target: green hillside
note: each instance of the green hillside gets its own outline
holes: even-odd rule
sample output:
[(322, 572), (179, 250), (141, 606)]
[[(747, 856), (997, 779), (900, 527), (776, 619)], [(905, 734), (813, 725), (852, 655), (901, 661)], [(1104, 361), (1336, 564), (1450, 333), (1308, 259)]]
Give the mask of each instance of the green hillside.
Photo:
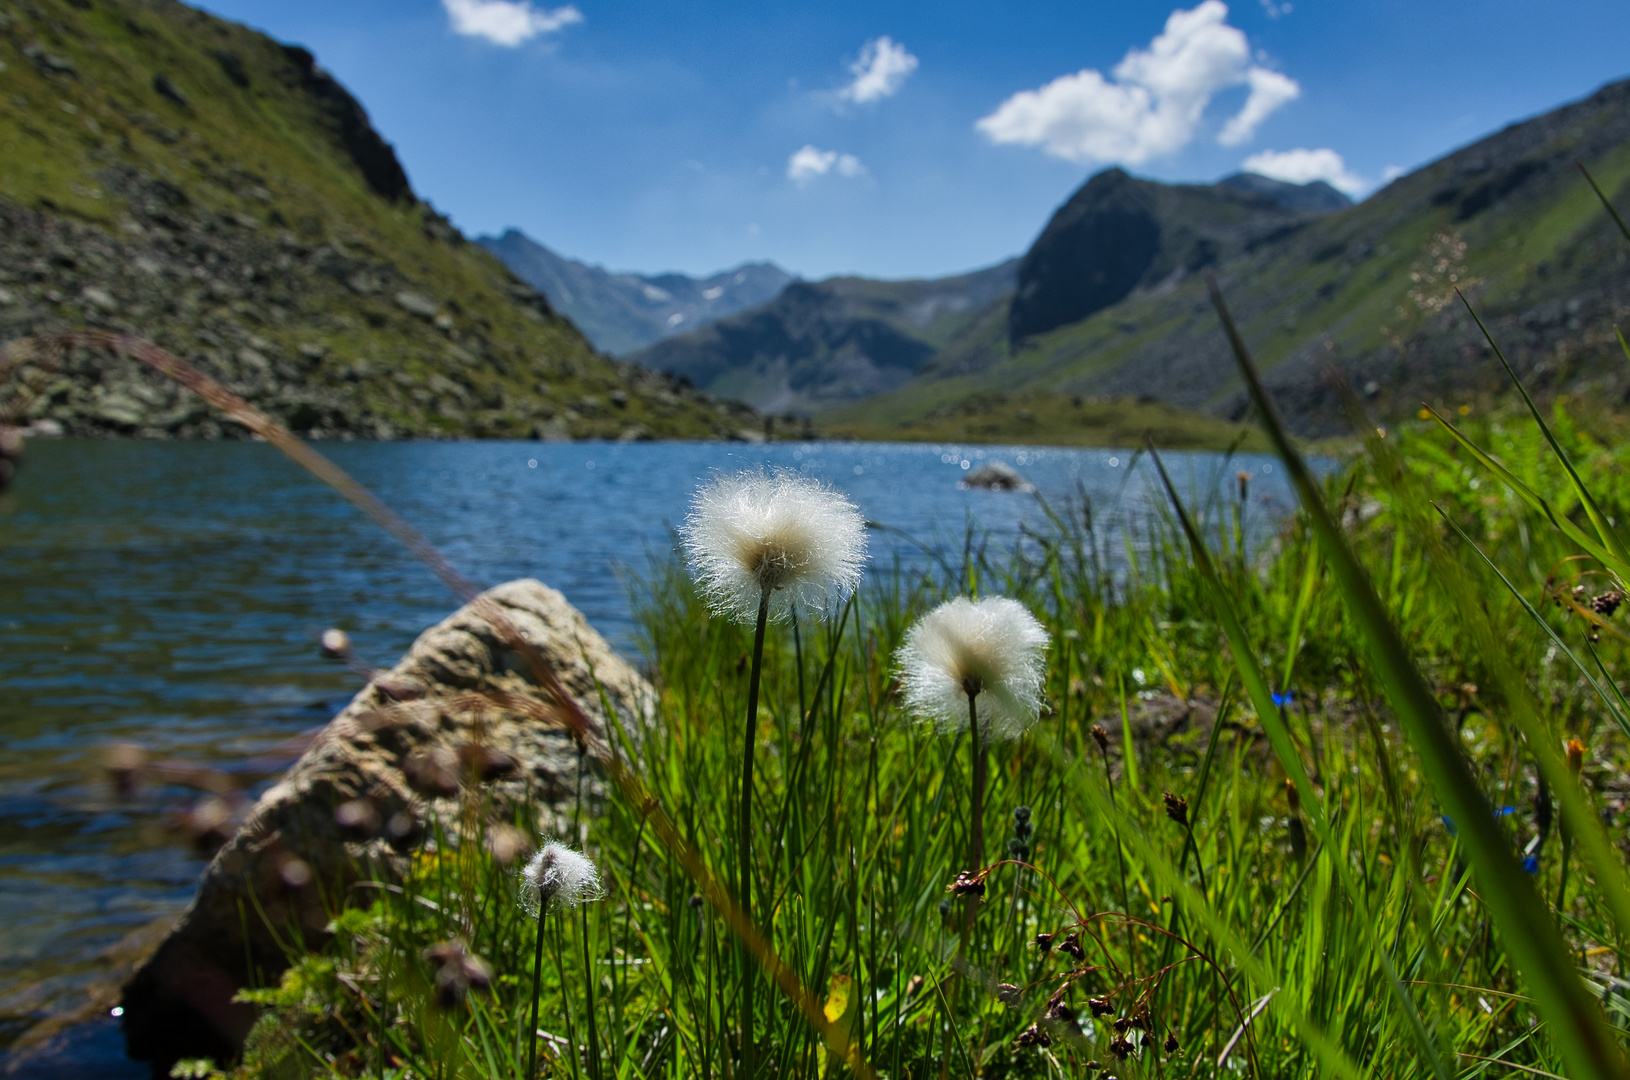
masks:
[[(296, 428), (320, 436), (446, 435), (574, 437), (715, 436), (755, 424), (749, 409), (712, 402), (669, 378), (602, 358), (537, 294), (415, 196), (390, 146), (373, 130), (361, 106), (304, 51), (169, 0), (34, 0), (0, 6), (0, 340), (93, 324), (143, 335), (196, 362)], [(0, 405), (23, 419), (55, 419), (70, 431), (210, 436), (222, 432), (199, 404), (121, 361), (89, 356), (70, 359), (66, 372), (31, 372), (5, 390)]]
[[(1304, 435), (1327, 435), (1344, 429), (1341, 396), (1325, 377), (1332, 365), (1345, 373), (1382, 416), (1413, 414), (1423, 397), (1459, 402), (1496, 393), (1505, 380), (1453, 293), (1465, 290), (1520, 371), (1540, 389), (1592, 382), (1602, 395), (1622, 395), (1630, 385), (1611, 327), (1630, 321), (1630, 254), (1574, 164), (1582, 161), (1621, 205), (1630, 201), (1630, 83), (1618, 83), (1581, 102), (1514, 126), (1398, 180), (1355, 207), (1306, 222), (1208, 267), (1215, 272), (1291, 423)], [(894, 391), (821, 417), (832, 424), (900, 427), (967, 400), (1031, 389), (1106, 397), (1151, 397), (1231, 419), (1244, 415), (1243, 399), (1200, 274), (1178, 268), (1153, 287), (1143, 286), (1084, 319), (1014, 341), (1009, 300), (995, 303), (972, 328), (924, 364), (915, 377)]]

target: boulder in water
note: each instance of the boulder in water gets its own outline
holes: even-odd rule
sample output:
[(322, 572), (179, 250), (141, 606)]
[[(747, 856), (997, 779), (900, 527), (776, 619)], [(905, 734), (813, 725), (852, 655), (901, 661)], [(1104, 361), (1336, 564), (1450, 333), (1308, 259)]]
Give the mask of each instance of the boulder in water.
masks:
[(967, 473), (961, 481), (961, 486), (980, 489), (1027, 492), (1034, 491), (1034, 487), (1009, 465), (1001, 462), (992, 462), (978, 467)]

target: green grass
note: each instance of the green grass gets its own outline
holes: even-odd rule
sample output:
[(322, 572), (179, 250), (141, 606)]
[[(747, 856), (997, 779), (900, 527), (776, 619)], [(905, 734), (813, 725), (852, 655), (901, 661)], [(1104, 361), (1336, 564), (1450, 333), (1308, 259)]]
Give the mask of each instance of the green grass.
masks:
[[(1240, 551), (1247, 504), (1217, 498), (1191, 508), (1213, 577), (1172, 517), (1149, 525), (1127, 551), (1131, 572), (1112, 575), (1106, 543), (1061, 506), (1053, 527), (1010, 554), (972, 545), (933, 572), (874, 574), (842, 624), (771, 633), (766, 652), (754, 876), (769, 942), (878, 1075), (1078, 1076), (1095, 1060), (1120, 1076), (1430, 1076), (1429, 1045), (1448, 1076), (1619, 1075), (1577, 1069), (1544, 996), (1510, 942), (1466, 832), (1415, 745), (1364, 623), (1352, 616), (1334, 551), (1306, 515), (1290, 522), (1268, 555)], [(1429, 508), (1434, 503), (1536, 603), (1572, 584), (1547, 575), (1577, 548), (1450, 438), (1423, 426), (1388, 438), (1321, 492), (1342, 530), (1482, 801), (1503, 811), (1483, 828), (1514, 865), (1536, 840), (1538, 915), (1566, 944), (1554, 967), (1606, 1001), (1612, 1040), (1624, 1041), (1624, 945), (1598, 865), (1576, 858), (1561, 907), (1560, 818), (1544, 827), (1534, 748), (1512, 716), (1521, 707), (1556, 746), (1568, 735), (1589, 747), (1580, 797), (1623, 853), (1625, 738), (1605, 700), (1587, 692), (1554, 641), (1600, 660), (1599, 679), (1623, 682), (1626, 657), (1612, 625), (1593, 646), (1578, 615), (1545, 604), (1544, 628)], [(253, 1038), (243, 1075), (377, 1075), (381, 1031), (389, 1076), (519, 1076), (518, 1026), (529, 1004), (532, 925), (516, 910), (513, 869), (444, 839), (419, 854), (402, 893), (337, 918), (335, 941), (256, 998), (273, 1007)], [(607, 899), (546, 923), (542, 1056), (553, 1076), (729, 1075), (738, 977), (731, 933), (636, 805), (614, 798), (588, 831), (588, 848), (608, 882)], [(1024, 598), (1052, 630), (1046, 716), (1030, 736), (993, 754), (985, 833), (1007, 842), (1018, 805), (1033, 808), (1028, 860), (994, 868), (964, 975), (953, 973), (961, 908), (941, 907), (967, 841), (965, 753), (900, 714), (889, 659), (914, 614), (969, 588)], [(748, 631), (709, 617), (676, 564), (656, 563), (636, 589), (648, 653), (663, 697), (659, 727), (635, 760), (642, 781), (718, 877), (730, 879)], [(1585, 520), (1533, 421), (1473, 418), (1470, 434), (1571, 520)], [(827, 1046), (790, 1000), (760, 983), (761, 1058), (780, 1075), (834, 1075)], [(1558, 412), (1550, 426), (1606, 515), (1630, 513), (1630, 450), (1599, 444)], [(494, 988), (445, 1010), (434, 1003), (427, 946), (461, 935), (498, 969)], [(1016, 1041), (1065, 981), (1073, 1008), (1101, 996), (1113, 1009), (1089, 1037), (1024, 1048)], [(1178, 1051), (1147, 1049), (1116, 1063), (1108, 1023), (1146, 1011), (1158, 1042), (1175, 1035)], [(1157, 736), (1145, 719), (1186, 699), (1221, 714)], [(1036, 934), (1080, 932), (1090, 970), (1033, 946)], [(1192, 835), (1167, 815), (1164, 793), (1186, 797)], [(1218, 602), (1224, 602), (1245, 653), (1231, 653)], [(1287, 760), (1300, 794), (1286, 797)]]
[(828, 437), (891, 441), (989, 443), (1105, 447), (1136, 447), (1148, 438), (1163, 448), (1264, 451), (1269, 445), (1258, 430), (1163, 403), (1128, 399), (1098, 399), (1077, 395), (1042, 392), (1023, 392), (1014, 394), (979, 395), (943, 405), (916, 418), (890, 424), (864, 403), (843, 413), (849, 420), (819, 418), (816, 430)]

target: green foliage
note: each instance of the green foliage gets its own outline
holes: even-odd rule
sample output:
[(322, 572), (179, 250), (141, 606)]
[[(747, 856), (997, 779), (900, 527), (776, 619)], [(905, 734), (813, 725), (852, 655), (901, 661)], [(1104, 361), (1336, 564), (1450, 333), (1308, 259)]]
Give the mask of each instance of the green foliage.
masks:
[[(1436, 791), (1408, 745), (1308, 519), (1294, 518), (1266, 553), (1244, 550), (1252, 502), (1213, 497), (1194, 510), (1217, 578), (1209, 585), (1175, 519), (1154, 519), (1118, 542), (1084, 526), (1080, 507), (1056, 507), (1053, 526), (1003, 554), (977, 536), (929, 572), (874, 574), (841, 624), (777, 628), (766, 641), (753, 891), (772, 946), (854, 1037), (859, 1062), (886, 1076), (1078, 1074), (1092, 1060), (1123, 1076), (1429, 1076), (1423, 1036), (1455, 1076), (1499, 1075), (1507, 1065), (1577, 1076), (1513, 958)], [(1322, 490), (1490, 805), (1514, 808), (1490, 820), (1513, 860), (1533, 856), (1539, 895), (1556, 897), (1564, 866), (1532, 749), (1508, 719), (1520, 692), (1548, 731), (1589, 746), (1582, 796), (1623, 852), (1625, 740), (1601, 697), (1586, 693), (1552, 632), (1621, 683), (1626, 671), (1619, 638), (1587, 644), (1592, 623), (1540, 600), (1574, 585), (1551, 570), (1578, 550), (1521, 499), (1492, 481), (1463, 445), (1423, 425), (1382, 439), (1391, 456), (1356, 459)], [(535, 925), (516, 908), (514, 875), (477, 844), (459, 846), (432, 841), (397, 890), (335, 920), (335, 941), (258, 1000), (268, 1007), (241, 1071), (248, 1075), (379, 1075), (497, 1077), (522, 1073)], [(587, 833), (608, 889), (607, 900), (546, 921), (540, 1056), (552, 1076), (720, 1075), (734, 1062), (738, 968), (732, 936), (634, 807), (614, 800)], [(1051, 628), (1047, 714), (1032, 737), (994, 750), (984, 828), (1026, 858), (993, 867), (963, 975), (955, 973), (961, 901), (940, 906), (966, 847), (967, 753), (900, 715), (890, 660), (912, 617), (969, 586), (1024, 598)], [(720, 877), (730, 879), (749, 630), (709, 618), (677, 564), (656, 563), (637, 587), (646, 647), (663, 699), (658, 727), (627, 747), (648, 787)], [(1562, 907), (1546, 906), (1587, 989), (1607, 998), (1615, 1039), (1624, 1039), (1623, 946), (1597, 867), (1576, 862)], [(760, 1062), (780, 1075), (830, 1076), (837, 1062), (790, 1001), (759, 983)], [(1586, 518), (1534, 425), (1472, 416), (1464, 427), (1574, 519)], [(1604, 443), (1559, 412), (1551, 430), (1610, 521), (1630, 514), (1630, 446)], [(497, 968), (491, 989), (438, 1005), (433, 945), (456, 937)], [(1210, 600), (1220, 587), (1275, 705), (1236, 691), (1240, 673)], [(1485, 625), (1474, 629), (1423, 548), (1427, 526), (1470, 584)], [(1535, 602), (1545, 629), (1437, 515), (1420, 516), (1431, 499)], [(1145, 1016), (1151, 1044), (1116, 1064), (1111, 1021)], [(1060, 987), (1093, 1038), (1040, 1020)], [(1477, 637), (1486, 629), (1518, 676), (1513, 684), (1495, 672)], [(1034, 833), (1019, 839), (1012, 810), (1029, 806)], [(1057, 945), (1073, 931), (1086, 960), (1061, 955)], [(1018, 1045), (1037, 1020), (1051, 1046)], [(1123, 547), (1130, 570), (1114, 572), (1110, 543)], [(1180, 826), (1162, 796), (1188, 799)], [(1286, 798), (1286, 761), (1301, 790)], [(1093, 725), (1114, 732), (1100, 752)], [(1111, 1008), (1093, 1021), (1090, 998)]]

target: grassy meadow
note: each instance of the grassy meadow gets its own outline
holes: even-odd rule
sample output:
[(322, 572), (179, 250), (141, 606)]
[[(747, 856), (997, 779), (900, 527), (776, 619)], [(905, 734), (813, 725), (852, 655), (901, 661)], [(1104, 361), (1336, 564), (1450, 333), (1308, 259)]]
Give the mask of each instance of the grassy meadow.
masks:
[[(874, 572), (835, 623), (772, 627), (767, 640), (760, 718), (754, 881), (759, 927), (828, 1024), (823, 1037), (789, 996), (755, 970), (757, 1072), (764, 1075), (1239, 1077), (1580, 1075), (1488, 896), (1490, 888), (1416, 750), (1312, 521), (1300, 514), (1265, 552), (1241, 550), (1249, 490), (1188, 509), (1209, 553), (1210, 578), (1173, 514), (1113, 553), (1079, 506), (1053, 506), (1053, 526), (1009, 552), (970, 542), (929, 573)], [(1574, 738), (1583, 796), (1621, 860), (1626, 811), (1623, 635), (1607, 615), (1581, 616), (1615, 579), (1442, 429), (1421, 424), (1379, 438), (1323, 491), (1492, 811), (1489, 821), (1566, 943), (1565, 963), (1620, 1040), (1629, 1017), (1621, 975), (1626, 940), (1597, 867), (1583, 858), (1514, 712), (1529, 709), (1553, 755)], [(336, 917), (334, 941), (253, 997), (272, 1007), (253, 1035), (240, 1075), (523, 1076), (535, 926), (516, 906), (516, 870), (479, 845), (430, 840), (400, 893)], [(739, 945), (639, 806), (613, 796), (584, 826), (605, 899), (546, 917), (539, 1050), (545, 1072), (581, 1078), (738, 1074)], [(678, 563), (655, 565), (634, 588), (662, 708), (656, 729), (623, 747), (651, 794), (720, 880), (735, 880), (735, 810), (750, 631), (709, 616)], [(964, 902), (946, 887), (966, 865), (968, 782), (965, 748), (901, 714), (891, 657), (912, 617), (949, 596), (974, 593), (1022, 598), (1051, 631), (1044, 717), (1022, 740), (995, 746), (985, 803), (986, 887), (971, 938), (963, 942)], [(1587, 517), (1533, 418), (1456, 418), (1567, 521)], [(1630, 511), (1630, 452), (1598, 440), (1559, 406), (1544, 419), (1610, 522)], [(492, 966), (490, 989), (453, 993), (427, 950), (456, 938)], [(1274, 702), (1259, 710), (1218, 614), (1223, 595)], [(1292, 789), (1271, 729), (1282, 730), (1317, 807)]]
[[(1092, 506), (1059, 504), (1012, 549), (997, 548), (976, 528), (924, 570), (874, 569), (832, 620), (772, 624), (764, 643), (750, 816), (737, 813), (755, 648), (751, 631), (712, 614), (678, 560), (656, 562), (631, 586), (660, 707), (649, 726), (621, 733), (611, 796), (574, 816), (604, 889), (591, 903), (522, 911), (514, 828), (429, 835), (371, 907), (335, 912), (330, 942), (295, 954), (279, 984), (246, 992), (265, 1009), (234, 1076), (521, 1077), (538, 1070), (559, 1077), (1294, 1077), (1627, 1077), (1630, 928), (1627, 635), (1616, 618), (1629, 580), (1630, 451), (1621, 421), (1593, 401), (1534, 404), (1518, 384), (1510, 406), (1487, 415), (1463, 407), (1388, 431), (1354, 416), (1367, 436), (1340, 470), (1316, 482), (1285, 433), (1219, 295), (1214, 299), (1265, 431), (1299, 493), (1301, 508), (1260, 551), (1246, 549), (1253, 500), (1246, 476), (1190, 506), (1167, 480), (1167, 511), (1112, 539)], [(1040, 719), (1019, 738), (990, 745), (988, 777), (976, 782), (962, 736), (943, 736), (907, 715), (895, 655), (914, 620), (950, 597), (1017, 598), (1049, 631)], [(481, 820), (485, 793), (468, 784), (465, 823)], [(731, 901), (745, 873), (753, 896), (746, 919)], [(176, 1075), (217, 1076), (212, 1062), (182, 1062)]]

